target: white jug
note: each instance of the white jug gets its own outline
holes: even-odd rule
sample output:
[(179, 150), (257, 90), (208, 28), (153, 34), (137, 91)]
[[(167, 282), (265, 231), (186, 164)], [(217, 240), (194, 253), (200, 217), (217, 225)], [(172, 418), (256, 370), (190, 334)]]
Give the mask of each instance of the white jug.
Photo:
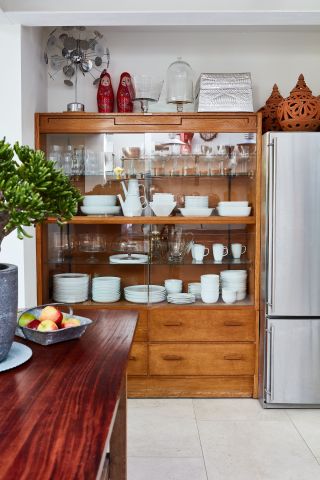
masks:
[(125, 197), (129, 194), (130, 195), (138, 195), (139, 197), (139, 188), (142, 187), (143, 189), (143, 195), (145, 198), (145, 187), (143, 184), (139, 184), (137, 179), (129, 179), (128, 184), (128, 189), (124, 181), (121, 181), (121, 183)]

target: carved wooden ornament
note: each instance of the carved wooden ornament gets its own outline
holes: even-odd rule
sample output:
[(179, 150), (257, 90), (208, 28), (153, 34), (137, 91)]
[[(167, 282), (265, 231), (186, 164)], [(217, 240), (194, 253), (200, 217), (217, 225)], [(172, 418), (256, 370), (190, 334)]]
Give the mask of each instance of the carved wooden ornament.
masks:
[(320, 101), (317, 97), (313, 96), (311, 91), (305, 83), (304, 76), (300, 74), (295, 88), (290, 92), (290, 96), (286, 98), (278, 105), (277, 114), (282, 130), (287, 131), (316, 131), (320, 125)]

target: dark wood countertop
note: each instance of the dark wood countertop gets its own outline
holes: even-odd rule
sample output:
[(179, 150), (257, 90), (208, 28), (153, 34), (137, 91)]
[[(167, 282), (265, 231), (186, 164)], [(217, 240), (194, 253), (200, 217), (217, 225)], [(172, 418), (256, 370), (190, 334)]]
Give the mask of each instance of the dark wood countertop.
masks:
[(137, 313), (133, 311), (106, 310), (92, 311), (77, 309), (75, 313), (92, 318), (93, 323), (80, 339), (44, 347), (34, 343), (15, 338), (15, 340), (28, 345), (33, 350), (33, 356), (27, 363), (9, 371), (0, 373), (0, 480), (6, 480), (74, 480), (88, 480), (95, 479), (100, 468), (110, 436), (112, 424), (119, 400), (121, 385), (126, 374), (127, 362), (137, 321)]

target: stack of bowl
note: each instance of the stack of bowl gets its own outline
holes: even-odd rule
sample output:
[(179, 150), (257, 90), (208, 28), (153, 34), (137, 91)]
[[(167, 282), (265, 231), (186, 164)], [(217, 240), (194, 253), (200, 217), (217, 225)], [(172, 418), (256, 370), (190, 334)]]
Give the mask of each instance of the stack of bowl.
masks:
[(201, 298), (204, 303), (215, 303), (218, 301), (219, 297), (219, 275), (213, 274), (204, 274), (206, 275), (201, 275)]
[(208, 216), (212, 214), (213, 209), (208, 207), (209, 201), (208, 196), (192, 195), (191, 196), (185, 195), (185, 208), (180, 209), (183, 216)]
[[(239, 301), (245, 299), (247, 294), (247, 270), (225, 270), (220, 273), (222, 292), (223, 296), (232, 298), (231, 292), (235, 292), (235, 297), (234, 301)], [(226, 303), (232, 303), (231, 301)]]
[(121, 206), (116, 206), (116, 199), (117, 199), (116, 195), (86, 195), (84, 197), (83, 204), (80, 208), (82, 213), (86, 215), (116, 215), (120, 214), (121, 210)]
[(175, 207), (176, 206), (176, 202), (174, 200), (174, 195), (170, 193), (154, 193), (153, 196), (153, 201), (149, 203), (150, 206), (156, 216), (169, 216)]
[(223, 216), (249, 216), (251, 211), (251, 207), (249, 207), (249, 205), (248, 201), (223, 201), (218, 203), (217, 212), (218, 210), (218, 215)]

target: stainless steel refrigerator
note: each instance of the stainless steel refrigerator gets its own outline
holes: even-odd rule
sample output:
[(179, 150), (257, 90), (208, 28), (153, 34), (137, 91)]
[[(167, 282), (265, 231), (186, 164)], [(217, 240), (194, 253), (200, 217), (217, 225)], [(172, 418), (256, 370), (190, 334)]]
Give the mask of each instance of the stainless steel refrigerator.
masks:
[(261, 258), (262, 264), (260, 337), (260, 353), (259, 394), (262, 405), (266, 408), (279, 407), (316, 406), (320, 407), (320, 133), (308, 132), (271, 132), (263, 135), (262, 216)]

